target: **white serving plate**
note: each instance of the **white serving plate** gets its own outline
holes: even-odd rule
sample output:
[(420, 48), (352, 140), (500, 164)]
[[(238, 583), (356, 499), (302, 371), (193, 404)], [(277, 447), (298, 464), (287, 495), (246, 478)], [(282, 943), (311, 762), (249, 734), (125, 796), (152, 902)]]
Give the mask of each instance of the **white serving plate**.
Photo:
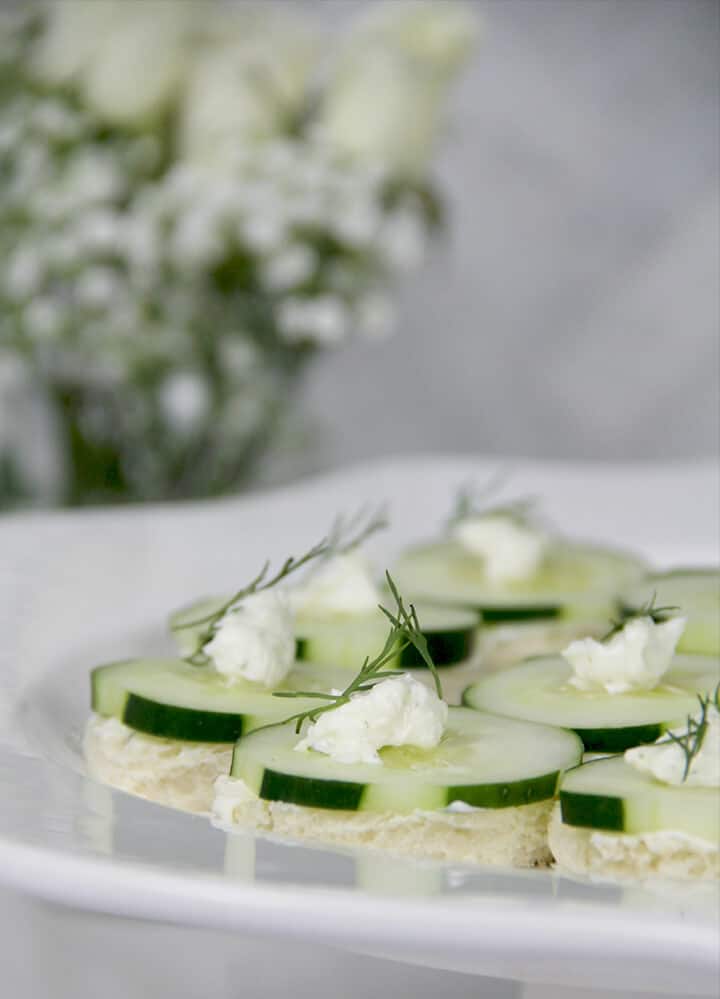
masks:
[[(88, 670), (95, 663), (162, 647), (165, 613), (204, 591), (223, 591), (246, 579), (264, 559), (299, 552), (322, 535), (333, 516), (369, 500), (389, 499), (395, 519), (391, 532), (372, 541), (375, 552), (388, 551), (438, 528), (459, 483), (482, 482), (498, 469), (498, 461), (446, 457), (385, 460), (270, 492), (224, 502), (6, 517), (0, 525), (0, 881), (35, 896), (106, 913), (305, 940), (433, 967), (558, 986), (713, 995), (718, 982), (718, 885), (653, 884), (624, 886), (570, 880), (548, 872), (520, 872), (411, 863), (371, 853), (314, 849), (220, 832), (203, 818), (182, 814), (98, 785), (85, 777), (78, 742), (87, 711)], [(549, 518), (567, 532), (634, 547), (660, 565), (718, 560), (718, 473), (713, 463), (606, 465), (516, 462), (510, 466), (512, 493), (541, 495)]]

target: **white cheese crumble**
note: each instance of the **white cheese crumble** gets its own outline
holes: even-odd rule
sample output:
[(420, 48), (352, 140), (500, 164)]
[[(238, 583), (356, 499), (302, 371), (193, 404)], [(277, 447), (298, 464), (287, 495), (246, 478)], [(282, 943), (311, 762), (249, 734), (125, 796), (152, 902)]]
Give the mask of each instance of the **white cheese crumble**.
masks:
[(271, 589), (245, 597), (238, 606), (225, 614), (219, 623), (213, 637), (204, 647), (204, 651), (212, 660), (216, 670), (232, 682), (241, 679), (259, 683), (270, 688), (275, 687), (284, 679), (293, 665), (295, 654), (294, 618), (287, 595), (279, 590)]
[(569, 683), (577, 689), (586, 691), (603, 690), (611, 694), (620, 694), (635, 690), (650, 690), (656, 686), (671, 664), (677, 643), (685, 627), (686, 618), (678, 617), (656, 624), (649, 615), (630, 619), (619, 631), (606, 641), (585, 638), (572, 642), (561, 652), (574, 671)]
[(242, 779), (224, 775), (216, 778), (214, 785), (214, 795), (211, 814), (212, 819), (217, 823), (223, 826), (232, 826), (234, 819), (234, 813), (237, 806), (257, 799), (257, 796)]
[(541, 563), (547, 544), (547, 536), (530, 525), (522, 523), (511, 517), (499, 515), (471, 516), (462, 519), (453, 529), (453, 537), (468, 551), (483, 558), (485, 563), (485, 574), (490, 582), (501, 584), (525, 580), (533, 576)]
[(315, 572), (311, 573), (304, 583), (293, 590), (291, 598), (296, 611), (300, 613), (317, 612), (358, 613), (374, 610), (381, 600), (381, 594), (373, 578), (368, 565), (358, 552), (351, 552), (338, 555), (321, 564)]
[(410, 745), (428, 749), (438, 745), (444, 730), (448, 713), (447, 704), (433, 691), (408, 674), (381, 681), (370, 690), (352, 695), (348, 703), (323, 714), (309, 727), (305, 736), (295, 748), (299, 751), (311, 749), (328, 755), (340, 763), (354, 764), (359, 763), (382, 764), (378, 751), (381, 747)]
[[(720, 713), (714, 705), (709, 705), (706, 715), (707, 727), (698, 753), (692, 758), (688, 772), (685, 778), (686, 755), (681, 746), (670, 739), (667, 732), (656, 743), (633, 748), (626, 751), (624, 757), (629, 764), (639, 770), (666, 784), (720, 788)], [(685, 736), (687, 732), (687, 726), (671, 730), (674, 735)], [(694, 719), (696, 723), (701, 720), (698, 714)]]

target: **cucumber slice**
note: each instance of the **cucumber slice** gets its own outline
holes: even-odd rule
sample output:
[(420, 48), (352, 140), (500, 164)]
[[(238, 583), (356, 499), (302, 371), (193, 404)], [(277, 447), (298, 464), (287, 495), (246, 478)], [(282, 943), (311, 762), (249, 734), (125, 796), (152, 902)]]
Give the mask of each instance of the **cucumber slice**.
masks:
[[(296, 625), (298, 638), (297, 658), (306, 660), (357, 669), (366, 656), (375, 654), (382, 648), (388, 633), (388, 621), (378, 610), (366, 614), (298, 615)], [(468, 658), (473, 653), (479, 621), (478, 615), (470, 610), (419, 604), (416, 609), (422, 633), (426, 639), (431, 657), (438, 667), (452, 666)], [(427, 668), (415, 647), (410, 645), (400, 651), (392, 665), (396, 668)]]
[[(388, 621), (378, 609), (363, 614), (298, 614), (296, 621), (296, 659), (357, 670), (367, 656), (373, 656), (383, 647), (388, 631)], [(480, 618), (472, 610), (425, 604), (416, 607), (422, 632), (427, 641), (430, 654), (438, 667), (455, 665), (472, 655)], [(225, 602), (223, 598), (207, 598), (171, 615), (170, 627), (181, 655), (187, 655), (195, 649), (202, 628), (186, 627), (187, 623), (200, 619), (218, 610)], [(413, 645), (400, 651), (392, 666), (396, 668), (426, 668), (424, 662)]]
[[(317, 700), (307, 698), (287, 699), (274, 697), (271, 691), (255, 683), (240, 681), (230, 686), (219, 674), (208, 668), (191, 666), (179, 659), (135, 659), (96, 667), (91, 674), (91, 698), (93, 711), (102, 716), (114, 716), (131, 728), (151, 735), (197, 742), (232, 743), (244, 733), (269, 722), (280, 721), (292, 714), (317, 706)], [(345, 686), (347, 673), (298, 663), (278, 689), (322, 691)]]
[(592, 761), (562, 775), (559, 796), (563, 823), (567, 825), (636, 835), (650, 832), (665, 831), (681, 832), (717, 843), (720, 839), (720, 806), (717, 789), (666, 785), (633, 768), (621, 756)]
[(680, 613), (687, 616), (687, 625), (677, 647), (678, 651), (703, 655), (720, 655), (720, 571), (710, 568), (700, 569), (678, 569), (665, 573), (651, 574), (622, 593), (619, 603), (620, 612), (624, 614), (636, 612), (652, 600), (657, 607), (669, 606), (677, 607)]
[(617, 593), (638, 579), (646, 569), (645, 563), (634, 555), (605, 548), (559, 540), (552, 543), (538, 571), (531, 579), (502, 586), (490, 583), (485, 576), (483, 559), (469, 552), (452, 539), (416, 546), (403, 554), (391, 572), (401, 592), (418, 599), (477, 609), (486, 624), (577, 616), (611, 616)]
[(383, 765), (345, 765), (314, 751), (295, 751), (300, 738), (292, 725), (263, 729), (241, 739), (235, 747), (230, 775), (242, 779), (260, 798), (316, 808), (355, 811), (387, 811), (396, 813), (442, 809), (455, 800), (481, 808), (504, 808), (553, 798), (560, 773), (580, 760), (583, 744), (573, 733), (560, 729), (507, 720), (461, 708), (450, 708), (447, 728), (440, 744), (430, 751), (411, 747), (388, 747), (380, 751)]
[(556, 725), (575, 730), (582, 739), (587, 752), (620, 752), (635, 745), (655, 741), (668, 727), (682, 722), (698, 708), (697, 694), (712, 692), (720, 680), (720, 660), (696, 656), (677, 656), (662, 685), (652, 690), (613, 695), (602, 692), (584, 692), (571, 687), (568, 682), (572, 673), (570, 666), (559, 655), (534, 659), (484, 677), (467, 688), (463, 696), (463, 704), (475, 709), (546, 724)]

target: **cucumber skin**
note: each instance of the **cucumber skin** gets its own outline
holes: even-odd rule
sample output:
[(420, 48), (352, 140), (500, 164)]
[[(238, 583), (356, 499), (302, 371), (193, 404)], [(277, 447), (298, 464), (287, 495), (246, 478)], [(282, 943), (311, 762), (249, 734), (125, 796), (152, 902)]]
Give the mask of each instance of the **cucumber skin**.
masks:
[(574, 729), (583, 742), (586, 752), (596, 752), (619, 753), (636, 746), (656, 741), (666, 730), (666, 725), (658, 723), (646, 725), (599, 729)]
[(482, 623), (487, 625), (517, 623), (547, 620), (555, 620), (563, 616), (563, 608), (559, 605), (552, 605), (504, 606), (498, 605), (496, 606), (479, 606), (472, 608), (478, 611), (481, 616)]
[[(314, 808), (349, 811), (361, 811), (363, 798), (367, 785), (356, 783), (281, 773), (270, 769), (265, 769), (258, 794), (261, 799)], [(494, 784), (451, 786), (446, 789), (446, 806), (455, 801), (461, 801), (472, 807), (496, 809), (526, 805), (554, 798), (561, 773), (555, 772), (537, 778)]]
[(358, 811), (360, 807), (365, 785), (350, 782), (306, 777), (281, 773), (265, 768), (259, 793), (259, 797), (265, 800), (275, 801), (302, 806), (331, 810)]
[(623, 832), (625, 828), (625, 809), (623, 800), (617, 797), (593, 795), (561, 791), (559, 796), (562, 820), (566, 825), (616, 832)]
[(123, 723), (134, 730), (158, 737), (194, 742), (219, 743), (234, 743), (251, 727), (245, 716), (231, 713), (203, 711), (172, 705), (165, 705), (129, 692), (122, 717)]
[[(425, 632), (424, 636), (427, 642), (428, 651), (437, 668), (453, 667), (469, 658), (475, 648), (477, 629), (463, 629), (458, 631), (436, 632)], [(409, 645), (400, 650), (395, 667), (405, 669), (427, 668), (426, 663), (414, 645)], [(296, 659), (300, 661), (312, 661), (312, 638), (296, 637)], [(359, 657), (357, 665), (362, 665), (362, 657)]]
[[(587, 752), (598, 752), (619, 753), (641, 744), (652, 743), (666, 731), (667, 726), (660, 723), (646, 725), (599, 729), (570, 729), (580, 737)], [(472, 684), (463, 691), (460, 704), (476, 711), (468, 694), (473, 685)]]

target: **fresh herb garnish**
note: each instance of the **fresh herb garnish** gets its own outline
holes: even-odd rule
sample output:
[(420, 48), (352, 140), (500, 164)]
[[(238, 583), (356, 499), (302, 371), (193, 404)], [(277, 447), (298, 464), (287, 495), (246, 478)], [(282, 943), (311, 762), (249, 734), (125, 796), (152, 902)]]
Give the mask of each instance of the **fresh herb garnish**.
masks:
[(245, 598), (270, 589), (313, 560), (328, 558), (338, 554), (345, 554), (362, 544), (371, 535), (387, 526), (388, 521), (384, 506), (373, 512), (364, 507), (355, 514), (347, 518), (340, 516), (336, 518), (327, 537), (315, 545), (299, 558), (289, 557), (275, 574), (269, 577), (270, 561), (266, 562), (256, 577), (235, 593), (214, 612), (176, 626), (176, 631), (203, 626), (191, 653), (183, 659), (192, 666), (206, 666), (210, 659), (203, 651), (204, 647), (213, 637), (222, 618), (237, 607)]
[(600, 642), (606, 642), (620, 632), (630, 621), (648, 617), (656, 624), (662, 624), (671, 619), (680, 608), (676, 606), (669, 606), (655, 607), (655, 601), (657, 595), (655, 591), (650, 600), (639, 608), (622, 608), (619, 618), (610, 620), (611, 628), (602, 638)]
[(304, 721), (315, 722), (319, 716), (348, 703), (353, 694), (370, 690), (382, 680), (402, 675), (402, 670), (387, 665), (398, 656), (400, 651), (410, 645), (415, 647), (432, 673), (437, 694), (442, 698), (442, 690), (436, 666), (429, 653), (426, 640), (420, 630), (415, 607), (411, 604), (406, 607), (390, 574), (386, 573), (387, 584), (396, 604), (395, 614), (383, 606), (378, 607), (390, 622), (390, 629), (382, 650), (374, 659), (366, 658), (358, 673), (342, 692), (338, 694), (302, 691), (274, 691), (273, 696), (287, 698), (310, 698), (323, 700), (327, 703), (291, 716), (276, 724), (295, 722), (295, 730), (299, 733)]
[(507, 518), (523, 525), (529, 524), (535, 517), (538, 502), (536, 497), (523, 497), (504, 503), (491, 504), (490, 500), (504, 484), (507, 478), (506, 473), (502, 472), (497, 474), (480, 488), (471, 483), (467, 483), (458, 488), (453, 509), (448, 520), (448, 527), (452, 528), (467, 518), (495, 516)]
[(336, 555), (347, 554), (364, 543), (372, 535), (388, 527), (389, 522), (386, 504), (383, 504), (373, 509), (363, 505), (355, 514), (348, 517), (338, 516), (332, 526), (327, 539), (326, 557), (331, 557)]
[(686, 731), (681, 735), (668, 731), (665, 738), (657, 741), (655, 746), (675, 744), (681, 749), (685, 757), (685, 763), (682, 781), (686, 782), (692, 762), (697, 756), (701, 750), (709, 727), (708, 712), (711, 705), (720, 712), (720, 684), (718, 684), (713, 695), (698, 696), (700, 707), (699, 717), (688, 715), (687, 720)]

